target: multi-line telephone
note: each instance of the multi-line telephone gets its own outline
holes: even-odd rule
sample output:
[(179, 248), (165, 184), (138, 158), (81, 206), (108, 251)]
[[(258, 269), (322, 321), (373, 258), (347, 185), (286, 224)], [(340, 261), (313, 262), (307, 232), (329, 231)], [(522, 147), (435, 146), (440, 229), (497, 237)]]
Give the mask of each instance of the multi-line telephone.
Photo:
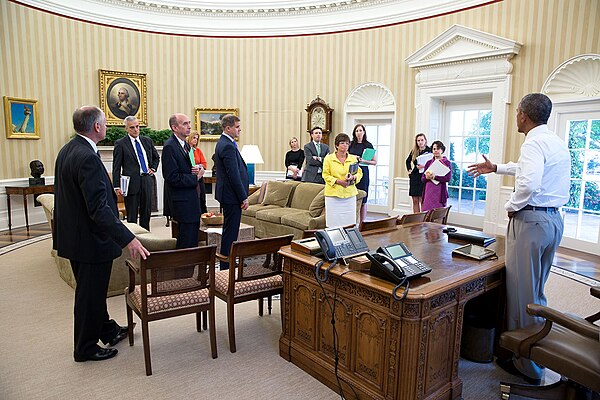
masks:
[(357, 227), (343, 228), (345, 227), (338, 227), (334, 228), (329, 228), (315, 232), (315, 236), (323, 252), (324, 258), (330, 261), (366, 253), (369, 249)]
[(377, 252), (367, 255), (371, 262), (370, 274), (397, 283), (419, 277), (430, 272), (431, 268), (416, 258), (409, 250), (403, 242), (378, 248)]

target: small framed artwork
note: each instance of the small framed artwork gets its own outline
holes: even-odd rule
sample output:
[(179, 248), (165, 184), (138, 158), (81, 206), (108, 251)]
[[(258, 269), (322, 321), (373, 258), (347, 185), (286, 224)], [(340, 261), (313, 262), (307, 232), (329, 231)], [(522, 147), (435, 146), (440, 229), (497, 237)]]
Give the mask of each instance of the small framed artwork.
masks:
[(135, 116), (138, 120), (141, 126), (147, 126), (147, 97), (146, 74), (104, 70), (99, 70), (100, 103), (100, 107), (106, 115), (107, 125), (124, 125), (123, 121), (126, 116)]
[(228, 114), (238, 115), (238, 109), (219, 109), (197, 108), (195, 110), (195, 116), (196, 128), (200, 134), (200, 140), (210, 141), (214, 141), (218, 140), (222, 132), (222, 127), (220, 123), (221, 118), (225, 115)]
[(4, 96), (4, 109), (6, 125), (6, 137), (12, 139), (40, 139), (38, 112), (37, 105), (38, 101), (36, 100), (19, 98)]

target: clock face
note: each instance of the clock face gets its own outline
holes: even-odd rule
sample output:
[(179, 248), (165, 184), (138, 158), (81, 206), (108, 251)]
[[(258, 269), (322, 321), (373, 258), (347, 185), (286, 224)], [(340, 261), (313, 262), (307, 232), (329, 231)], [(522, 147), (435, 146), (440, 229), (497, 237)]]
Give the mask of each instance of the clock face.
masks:
[(311, 117), (311, 127), (319, 127), (323, 129), (326, 127), (326, 115), (324, 109), (321, 107), (315, 107), (312, 112)]

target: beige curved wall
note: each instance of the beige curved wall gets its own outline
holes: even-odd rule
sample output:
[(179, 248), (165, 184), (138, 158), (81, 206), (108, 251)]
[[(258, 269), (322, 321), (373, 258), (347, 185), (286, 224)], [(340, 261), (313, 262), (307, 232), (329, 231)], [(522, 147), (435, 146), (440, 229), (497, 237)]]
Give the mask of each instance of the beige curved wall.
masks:
[[(414, 131), (414, 73), (403, 60), (450, 26), (457, 23), (524, 43), (520, 53), (514, 60), (512, 103), (528, 92), (539, 91), (545, 79), (560, 63), (577, 54), (600, 52), (600, 2), (596, 0), (509, 0), (446, 16), (391, 27), (348, 33), (291, 38), (243, 39), (212, 39), (149, 34), (99, 26), (71, 20), (0, 0), (0, 95), (39, 99), (41, 140), (16, 140), (0, 135), (0, 180), (29, 176), (28, 162), (38, 157), (46, 166), (46, 175), (52, 175), (55, 155), (72, 133), (70, 118), (73, 110), (81, 104), (99, 104), (98, 69), (147, 73), (149, 127), (165, 129), (170, 113), (183, 112), (192, 116), (195, 107), (238, 107), (242, 121), (241, 143), (257, 143), (267, 163), (256, 167), (258, 171), (281, 170), (289, 136), (298, 136), (304, 144), (307, 140), (305, 106), (318, 94), (334, 108), (334, 134), (341, 130), (343, 104), (350, 91), (364, 82), (380, 82), (391, 90), (397, 102), (397, 147), (403, 157), (408, 152)], [(506, 145), (506, 157), (516, 158), (523, 137), (509, 133)], [(201, 147), (208, 157), (213, 153), (214, 142), (204, 142)], [(394, 176), (406, 176), (402, 163), (397, 162)], [(510, 132), (516, 132), (515, 122), (510, 120)], [(1, 125), (4, 131), (5, 122), (2, 114)]]

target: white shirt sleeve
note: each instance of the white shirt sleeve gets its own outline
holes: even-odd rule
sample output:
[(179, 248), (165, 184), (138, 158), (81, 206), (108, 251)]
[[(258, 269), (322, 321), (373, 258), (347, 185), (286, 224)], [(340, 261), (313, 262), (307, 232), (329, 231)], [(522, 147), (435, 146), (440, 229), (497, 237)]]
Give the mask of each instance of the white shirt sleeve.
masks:
[(506, 164), (497, 164), (497, 169), (496, 174), (509, 175), (514, 176), (516, 172), (517, 166), (517, 164), (513, 162), (510, 162)]
[(517, 164), (511, 163), (507, 165), (506, 171), (510, 174), (511, 170), (516, 177), (515, 184), (515, 189), (510, 198), (505, 205), (506, 211), (518, 211), (527, 205), (533, 194), (540, 188), (544, 171), (544, 154), (536, 142), (526, 142), (521, 146), (521, 154)]

